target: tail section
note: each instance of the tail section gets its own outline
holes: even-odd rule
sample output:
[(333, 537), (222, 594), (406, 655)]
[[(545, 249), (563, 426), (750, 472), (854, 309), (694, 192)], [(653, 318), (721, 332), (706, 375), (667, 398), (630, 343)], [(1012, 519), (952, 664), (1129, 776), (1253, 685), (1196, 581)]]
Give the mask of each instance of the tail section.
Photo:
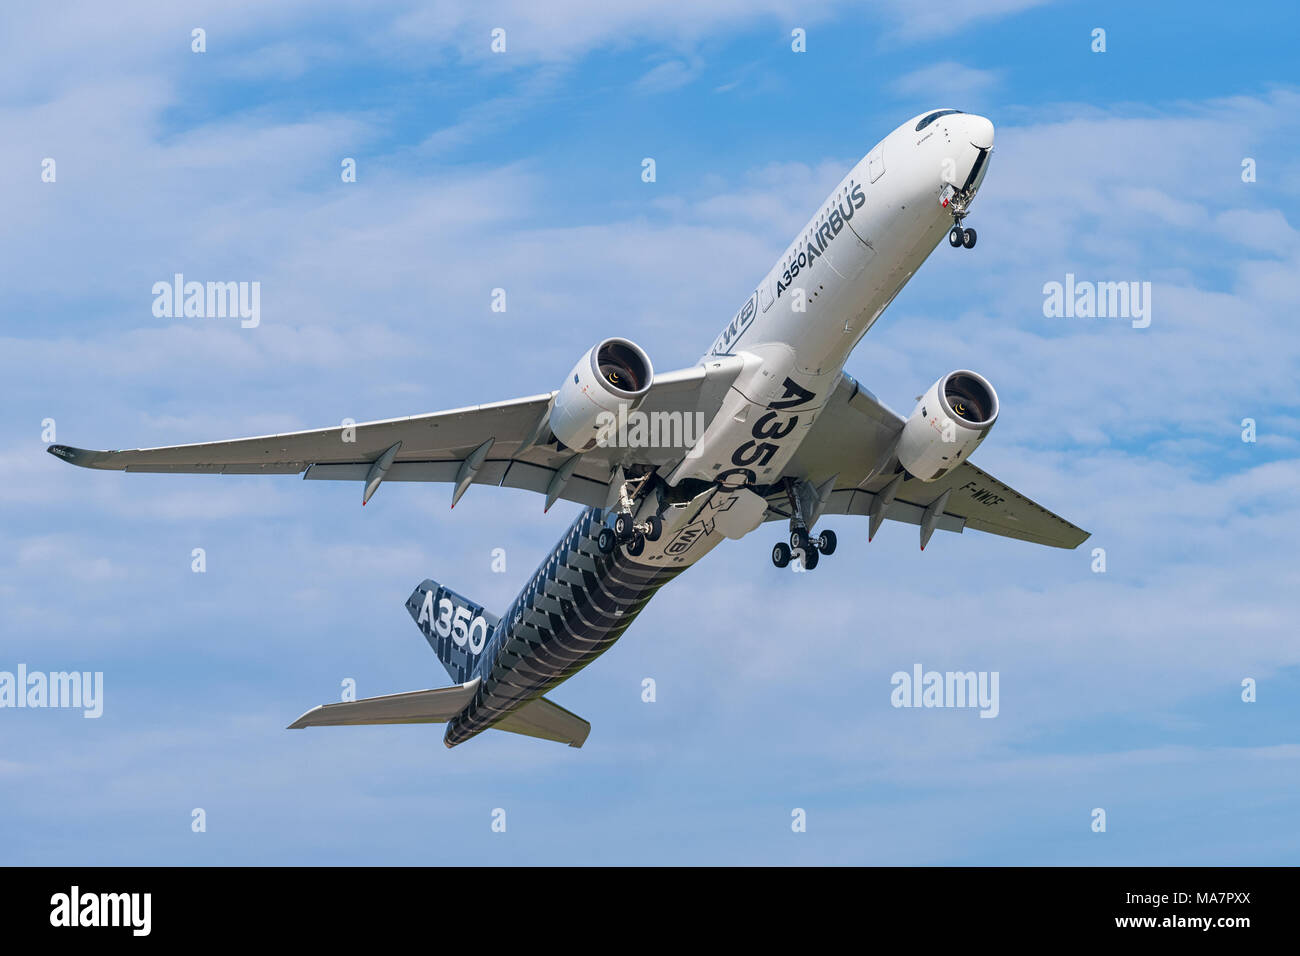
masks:
[(406, 603), (408, 610), (453, 681), (463, 685), (474, 677), (497, 629), (499, 619), (482, 606), (427, 578), (415, 590)]
[[(417, 587), (406, 602), (406, 608), (454, 682), (452, 687), (322, 706), (303, 715), (291, 727), (374, 723), (438, 723), (454, 721), (474, 700), (484, 672), (495, 654), (500, 619), (478, 604), (428, 578)], [(491, 725), (494, 729), (568, 744), (572, 747), (582, 747), (590, 731), (590, 723), (542, 696), (518, 705)]]
[[(323, 726), (375, 725), (449, 722), (462, 712), (478, 689), (479, 679), (475, 678), (467, 683), (444, 688), (416, 691), (317, 706), (289, 725), (289, 729)], [(565, 743), (579, 749), (589, 734), (591, 724), (545, 698), (541, 697), (530, 701), (495, 724), (493, 729)]]

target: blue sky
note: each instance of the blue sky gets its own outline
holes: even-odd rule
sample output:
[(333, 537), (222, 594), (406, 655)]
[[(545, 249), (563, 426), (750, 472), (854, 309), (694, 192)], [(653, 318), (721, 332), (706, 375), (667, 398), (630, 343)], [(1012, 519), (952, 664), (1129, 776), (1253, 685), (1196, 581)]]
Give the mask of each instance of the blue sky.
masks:
[[(428, 8), (412, 3), (43, 4), (0, 12), (0, 197), (8, 226), (0, 235), (0, 669), (103, 671), (105, 713), (0, 709), (0, 863), (505, 863), (1293, 864), (1300, 860), (1300, 644), (1296, 633), (1300, 338), (1296, 337), (1300, 118), (1295, 5), (1155, 7), (1013, 1), (861, 4), (698, 1), (665, 12), (658, 3), (565, 2)], [(868, 547), (865, 522), (834, 519), (841, 547), (811, 575), (771, 568), (772, 527), (721, 548), (662, 592), (613, 650), (550, 696), (594, 724), (582, 751), (498, 733), (446, 752), (439, 728), (282, 729), (352, 677), (363, 696), (441, 685), (446, 678), (402, 604), (425, 576), (503, 609), (577, 510), (513, 490), (474, 488), (451, 513), (448, 487), (386, 484), (363, 512), (357, 487), (299, 480), (98, 474), (69, 468), (43, 452), (42, 420), (68, 445), (130, 447), (231, 437), (430, 411), (548, 391), (588, 346), (611, 333), (635, 338), (663, 371), (693, 363), (842, 173), (902, 120), (935, 105), (984, 112), (998, 125), (997, 151), (969, 222), (981, 235), (975, 251), (937, 250), (851, 357), (846, 369), (898, 410), (946, 370), (974, 367), (998, 386), (1003, 415), (975, 462), (1095, 535), (1072, 553), (977, 534), (939, 535), (922, 555), (912, 527), (888, 525)], [(154, 318), (150, 287), (174, 274), (262, 283), (262, 323)], [(1000, 672), (1001, 714), (891, 708), (891, 673), (925, 668)], [(1153, 283), (1152, 324), (1043, 317), (1043, 285), (1065, 277)], [(507, 29), (507, 53), (488, 52), (491, 28)], [(357, 159), (358, 182), (340, 182), (341, 158)], [(207, 29), (207, 53), (190, 52), (191, 28)], [(1092, 28), (1107, 30), (1107, 52), (1090, 52)], [(1242, 679), (1258, 681), (1258, 702), (1240, 701)], [(506, 314), (488, 308), (495, 287), (508, 291)], [(1107, 573), (1092, 573), (1092, 547), (1106, 549)], [(794, 27), (807, 30), (807, 53), (790, 51)], [(206, 549), (207, 573), (190, 572), (194, 547)], [(807, 810), (807, 833), (790, 831), (794, 807)], [(642, 158), (656, 159), (657, 182), (641, 182)], [(40, 181), (43, 158), (57, 160), (57, 182)], [(641, 702), (643, 678), (657, 681), (658, 701)], [(496, 807), (507, 810), (507, 833), (489, 829)], [(1242, 419), (1257, 421), (1258, 441), (1242, 442)], [(206, 811), (207, 832), (191, 832), (192, 809)]]

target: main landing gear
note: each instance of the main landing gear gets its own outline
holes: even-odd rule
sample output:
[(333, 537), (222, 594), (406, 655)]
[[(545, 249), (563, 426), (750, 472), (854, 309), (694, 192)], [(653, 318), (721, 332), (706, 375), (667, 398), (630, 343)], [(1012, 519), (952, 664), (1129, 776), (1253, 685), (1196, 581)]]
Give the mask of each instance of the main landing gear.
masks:
[(644, 552), (646, 542), (658, 541), (663, 531), (662, 519), (655, 513), (642, 522), (635, 522), (633, 512), (636, 505), (635, 495), (644, 479), (635, 481), (625, 482), (620, 490), (618, 509), (612, 528), (603, 526), (597, 537), (598, 548), (602, 554), (610, 554), (621, 544), (626, 545), (629, 556), (638, 556)]
[(634, 557), (644, 553), (646, 541), (655, 542), (662, 536), (662, 519), (657, 515), (650, 515), (645, 522), (635, 523), (631, 514), (624, 512), (617, 515), (613, 528), (606, 526), (601, 529), (597, 537), (597, 544), (601, 554), (610, 554), (621, 544), (626, 545), (628, 553)]
[[(772, 549), (772, 562), (778, 568), (786, 568), (796, 557), (806, 571), (817, 567), (821, 555), (832, 555), (838, 545), (834, 531), (825, 530), (815, 537), (810, 536), (808, 526), (815, 524), (825, 502), (823, 494), (806, 482), (785, 478), (784, 483), (788, 501), (791, 531), (788, 542), (778, 542)], [(827, 495), (830, 490), (830, 481), (822, 483), (824, 491)]]
[(973, 248), (977, 240), (977, 232), (972, 228), (964, 228), (958, 223), (953, 226), (948, 235), (950, 246), (957, 247)]
[(830, 556), (836, 550), (837, 538), (833, 531), (825, 530), (815, 537), (811, 537), (805, 528), (796, 528), (791, 532), (789, 543), (779, 541), (774, 547), (772, 553), (773, 564), (778, 568), (786, 568), (794, 558), (798, 558), (805, 570), (813, 570), (819, 562), (820, 555)]

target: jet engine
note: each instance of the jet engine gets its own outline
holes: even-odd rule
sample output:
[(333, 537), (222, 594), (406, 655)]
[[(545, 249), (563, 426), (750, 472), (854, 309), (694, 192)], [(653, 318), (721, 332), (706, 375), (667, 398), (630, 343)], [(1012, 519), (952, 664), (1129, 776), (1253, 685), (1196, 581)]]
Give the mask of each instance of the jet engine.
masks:
[(611, 432), (611, 425), (619, 419), (621, 410), (625, 413), (635, 409), (650, 389), (653, 379), (653, 369), (648, 355), (636, 344), (624, 338), (608, 338), (590, 349), (573, 368), (556, 395), (550, 421), (550, 429), (557, 439), (570, 448), (584, 453), (596, 447), (602, 436)]
[(909, 474), (923, 481), (934, 481), (967, 458), (990, 431), (999, 414), (999, 403), (995, 390), (987, 380), (973, 371), (959, 370), (949, 373), (938, 380), (926, 391), (905, 423), (897, 448), (898, 459)]

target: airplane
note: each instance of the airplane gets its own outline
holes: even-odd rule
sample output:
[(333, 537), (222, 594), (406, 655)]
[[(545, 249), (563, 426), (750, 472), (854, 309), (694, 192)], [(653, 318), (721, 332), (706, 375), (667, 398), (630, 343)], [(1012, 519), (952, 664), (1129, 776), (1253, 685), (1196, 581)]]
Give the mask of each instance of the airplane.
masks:
[[(726, 539), (740, 539), (770, 521), (786, 521), (790, 533), (771, 550), (774, 566), (813, 569), (837, 549), (833, 530), (812, 531), (823, 515), (865, 515), (870, 541), (886, 519), (917, 526), (922, 551), (936, 530), (961, 533), (967, 528), (1058, 548), (1075, 549), (1090, 535), (1032, 501), (968, 461), (998, 419), (999, 400), (991, 382), (963, 368), (938, 377), (903, 418), (842, 370), (847, 357), (944, 237), (956, 248), (974, 248), (977, 232), (962, 224), (990, 166), (995, 126), (988, 118), (945, 107), (917, 115), (890, 133), (847, 172), (694, 367), (656, 375), (647, 352), (626, 337), (608, 337), (582, 355), (555, 392), (406, 418), (243, 439), (122, 451), (94, 451), (53, 444), (47, 451), (76, 466), (132, 472), (226, 474), (302, 474), (305, 479), (359, 481), (364, 506), (384, 480), (450, 483), (452, 508), (473, 483), (527, 489), (544, 495), (546, 511), (560, 498), (586, 506), (501, 616), (436, 581), (423, 580), (405, 606), (454, 682), (451, 686), (317, 706), (289, 727), (445, 722), (444, 744), (452, 748), (491, 728), (582, 747), (591, 724), (544, 696), (608, 650), (660, 589)], [(689, 442), (681, 422), (704, 423)]]

